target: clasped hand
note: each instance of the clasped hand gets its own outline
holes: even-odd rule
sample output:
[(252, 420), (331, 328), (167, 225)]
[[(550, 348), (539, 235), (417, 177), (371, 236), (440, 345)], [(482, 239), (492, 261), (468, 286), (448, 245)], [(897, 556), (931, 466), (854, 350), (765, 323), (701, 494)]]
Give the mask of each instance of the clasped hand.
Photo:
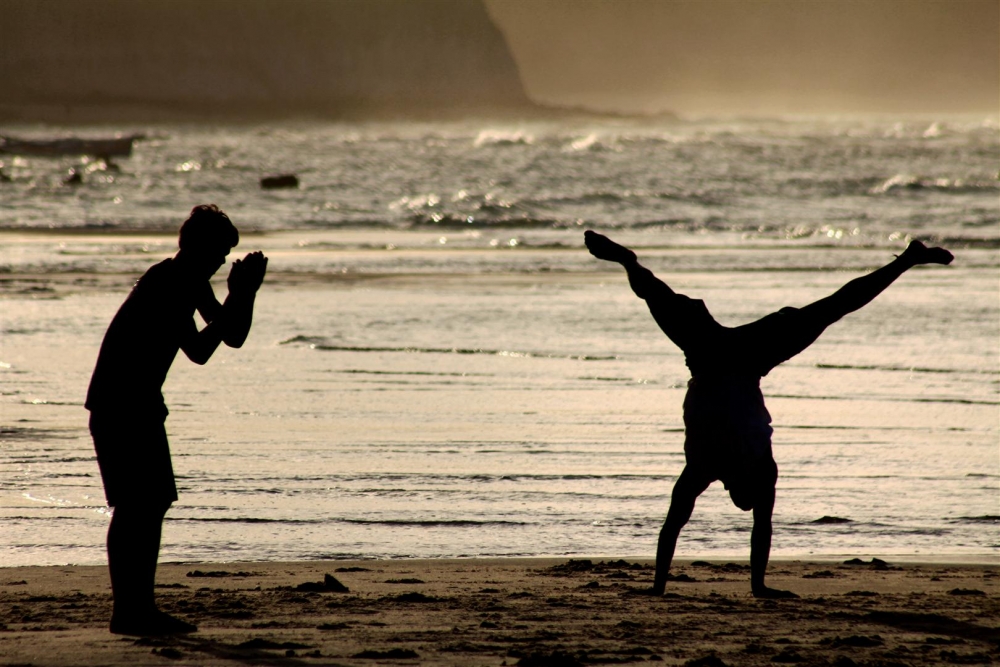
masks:
[(268, 261), (261, 251), (256, 251), (248, 254), (241, 260), (234, 261), (227, 280), (228, 287), (231, 294), (242, 295), (248, 295), (256, 293), (263, 281)]

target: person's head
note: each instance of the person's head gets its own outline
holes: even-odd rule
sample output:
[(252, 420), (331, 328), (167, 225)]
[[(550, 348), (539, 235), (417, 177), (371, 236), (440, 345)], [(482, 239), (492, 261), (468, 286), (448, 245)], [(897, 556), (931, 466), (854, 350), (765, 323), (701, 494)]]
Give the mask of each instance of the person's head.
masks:
[(180, 255), (195, 266), (200, 275), (203, 271), (207, 277), (211, 277), (225, 262), (230, 250), (239, 243), (239, 233), (227, 215), (214, 204), (194, 206), (188, 218), (181, 226), (179, 236)]

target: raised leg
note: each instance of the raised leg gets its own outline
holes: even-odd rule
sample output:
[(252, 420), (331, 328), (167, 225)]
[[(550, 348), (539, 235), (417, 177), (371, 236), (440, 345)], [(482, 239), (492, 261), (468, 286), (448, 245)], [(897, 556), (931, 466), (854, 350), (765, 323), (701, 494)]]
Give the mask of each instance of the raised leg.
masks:
[(626, 269), (631, 287), (638, 297), (647, 300), (674, 294), (670, 288), (650, 271), (639, 264), (635, 252), (615, 242), (603, 235), (587, 230), (585, 234), (585, 244), (592, 255), (599, 259), (619, 263)]
[(953, 259), (953, 254), (942, 248), (927, 248), (921, 241), (912, 241), (904, 252), (888, 264), (864, 276), (852, 280), (830, 296), (813, 303), (801, 309), (802, 314), (812, 317), (826, 325), (830, 324), (868, 304), (906, 271), (914, 266), (924, 264), (949, 264)]
[(667, 516), (659, 534), (656, 559), (656, 567), (653, 586), (650, 592), (656, 595), (663, 595), (677, 541), (680, 531), (690, 518), (697, 498), (701, 495), (713, 480), (694, 470), (690, 466), (686, 466), (674, 486)]
[(637, 262), (636, 254), (631, 250), (613, 241), (609, 238), (601, 234), (589, 230), (584, 233), (585, 244), (588, 249), (596, 258), (626, 265)]

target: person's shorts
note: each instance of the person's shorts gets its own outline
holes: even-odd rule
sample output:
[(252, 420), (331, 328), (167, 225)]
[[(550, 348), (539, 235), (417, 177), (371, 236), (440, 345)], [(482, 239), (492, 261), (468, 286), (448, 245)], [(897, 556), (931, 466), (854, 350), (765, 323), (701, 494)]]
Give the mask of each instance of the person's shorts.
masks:
[(756, 498), (762, 492), (771, 492), (776, 485), (778, 470), (771, 452), (771, 428), (765, 421), (746, 422), (739, 426), (721, 420), (716, 422), (687, 419), (684, 449), (686, 464), (696, 470), (703, 479), (722, 481), (735, 505), (745, 511), (752, 509)]
[(167, 505), (177, 500), (177, 494), (169, 447), (163, 419), (152, 416), (135, 416), (119, 413), (91, 413), (90, 426), (108, 505), (113, 507), (124, 504)]
[(688, 438), (685, 445), (686, 465), (694, 469), (701, 478), (714, 481), (721, 481), (728, 491), (733, 502), (736, 506), (745, 511), (753, 509), (757, 495), (762, 492), (770, 492), (776, 485), (778, 474), (777, 465), (772, 456), (744, 456), (738, 447), (720, 447), (720, 442), (706, 443), (699, 443)]
[(773, 458), (761, 458), (743, 462), (739, 468), (726, 471), (726, 477), (719, 477), (728, 491), (733, 504), (744, 511), (752, 510), (757, 503), (757, 499), (764, 496), (773, 497), (778, 475), (778, 467)]
[(684, 458), (701, 479), (720, 480), (725, 486), (737, 507), (745, 510), (753, 508), (747, 496), (756, 496), (759, 492), (772, 490), (777, 480), (777, 467), (771, 454), (771, 417), (764, 405), (764, 398), (760, 392), (759, 379), (755, 377), (693, 377), (688, 384), (688, 392), (684, 400)]

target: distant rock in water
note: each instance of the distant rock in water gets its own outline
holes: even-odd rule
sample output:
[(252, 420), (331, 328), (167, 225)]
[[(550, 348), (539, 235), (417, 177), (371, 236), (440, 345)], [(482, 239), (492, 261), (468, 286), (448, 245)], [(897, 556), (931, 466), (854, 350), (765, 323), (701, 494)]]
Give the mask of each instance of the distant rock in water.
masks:
[(453, 117), (471, 113), (524, 111), (535, 108), (525, 94), (517, 67), (500, 30), (493, 24), (482, 2), (467, 0), (249, 0), (90, 0), (86, 3), (27, 0), (0, 0), (0, 16), (17, 18), (0, 22), (0, 80), (4, 81), (0, 118), (75, 120), (180, 119), (305, 116), (324, 117), (393, 116)]
[(279, 175), (269, 176), (261, 178), (260, 185), (262, 189), (298, 188), (299, 184), (299, 180), (295, 174), (283, 174)]
[(958, 517), (953, 521), (959, 522), (982, 523), (1000, 523), (1000, 515), (983, 515), (979, 516)]
[(79, 185), (83, 183), (82, 171), (76, 168), (69, 168), (66, 176), (63, 180), (64, 185)]
[(813, 521), (810, 523), (819, 524), (839, 524), (850, 523), (854, 522), (851, 519), (833, 516), (826, 515)]

